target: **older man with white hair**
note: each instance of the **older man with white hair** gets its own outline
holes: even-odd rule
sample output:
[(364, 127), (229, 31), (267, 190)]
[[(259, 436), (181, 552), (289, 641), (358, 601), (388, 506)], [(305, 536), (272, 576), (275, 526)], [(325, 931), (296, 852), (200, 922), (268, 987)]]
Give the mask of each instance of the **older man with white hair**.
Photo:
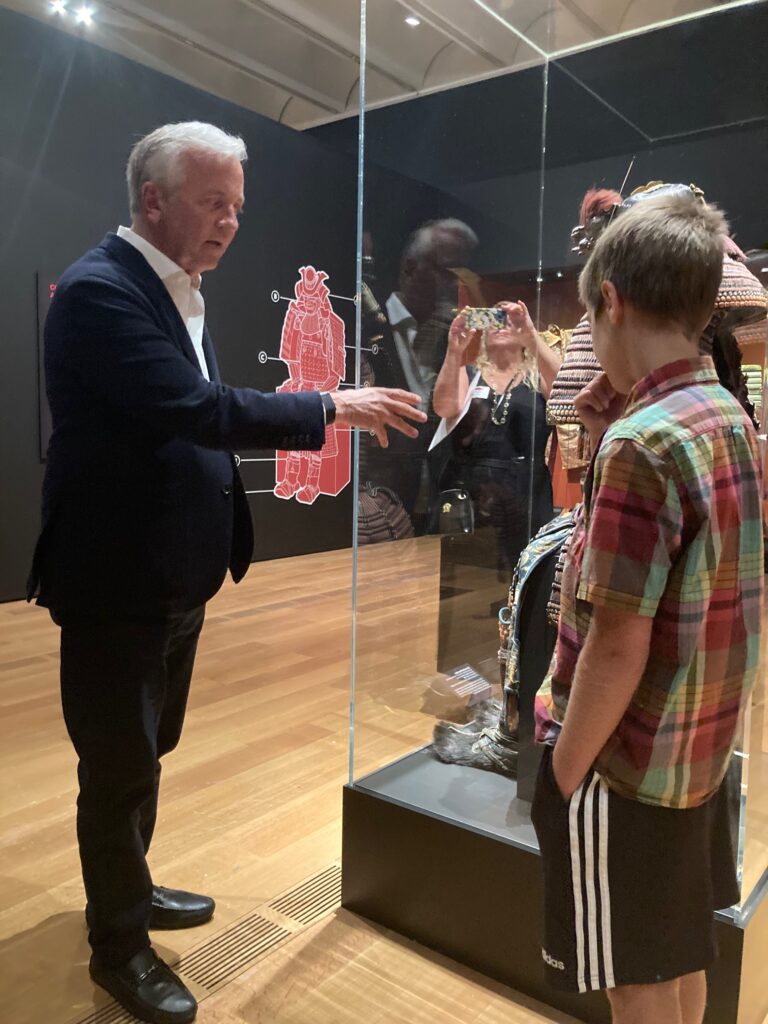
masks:
[(215, 908), (211, 898), (153, 885), (146, 859), (155, 823), (161, 757), (178, 744), (206, 602), (219, 590), (228, 569), (237, 583), (246, 573), (254, 547), (250, 514), (232, 448), (321, 449), (330, 422), (371, 430), (386, 445), (388, 427), (414, 438), (425, 416), (414, 393), (376, 388), (329, 393), (269, 394), (223, 385), (205, 318), (200, 275), (215, 268), (235, 237), (243, 204), (245, 144), (214, 126), (195, 122), (161, 126), (133, 146), (127, 170), (132, 225), (112, 233), (63, 273), (45, 327), (46, 374), (53, 424), (43, 491), (43, 524), (28, 587), (61, 628), (61, 689), (65, 723), (79, 758), (77, 830), (86, 893), (92, 978), (141, 1020), (171, 1024), (192, 1021), (197, 1010), (194, 997), (151, 947), (148, 929), (188, 927), (209, 920)]

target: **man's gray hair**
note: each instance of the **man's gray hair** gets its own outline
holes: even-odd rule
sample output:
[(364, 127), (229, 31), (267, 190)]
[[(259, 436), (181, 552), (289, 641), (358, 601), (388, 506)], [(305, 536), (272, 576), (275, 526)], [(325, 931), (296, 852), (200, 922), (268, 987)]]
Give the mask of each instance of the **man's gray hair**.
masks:
[(161, 126), (139, 140), (132, 148), (126, 170), (130, 211), (133, 218), (142, 211), (142, 186), (149, 181), (157, 181), (166, 186), (170, 185), (179, 156), (190, 151), (213, 153), (225, 157), (235, 157), (243, 164), (248, 157), (244, 141), (238, 136), (231, 135), (211, 124), (200, 122), (182, 122)]
[(475, 232), (464, 222), (455, 218), (444, 218), (426, 222), (414, 231), (408, 240), (403, 253), (403, 259), (418, 262), (430, 255), (434, 249), (436, 234), (451, 234), (469, 251), (473, 249), (478, 245), (479, 239)]

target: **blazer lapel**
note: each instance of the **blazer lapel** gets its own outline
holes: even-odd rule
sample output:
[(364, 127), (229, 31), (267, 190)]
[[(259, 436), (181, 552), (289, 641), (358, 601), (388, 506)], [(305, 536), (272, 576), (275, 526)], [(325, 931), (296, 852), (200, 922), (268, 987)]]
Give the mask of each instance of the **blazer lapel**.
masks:
[(210, 380), (215, 383), (220, 383), (221, 379), (217, 360), (211, 336), (206, 325), (204, 325), (203, 338), (203, 352), (208, 370)]
[(164, 284), (140, 252), (128, 242), (114, 233), (108, 233), (100, 245), (112, 258), (138, 279), (142, 289), (154, 306), (168, 322), (173, 338), (189, 361), (199, 370), (200, 364), (185, 324), (180, 315)]

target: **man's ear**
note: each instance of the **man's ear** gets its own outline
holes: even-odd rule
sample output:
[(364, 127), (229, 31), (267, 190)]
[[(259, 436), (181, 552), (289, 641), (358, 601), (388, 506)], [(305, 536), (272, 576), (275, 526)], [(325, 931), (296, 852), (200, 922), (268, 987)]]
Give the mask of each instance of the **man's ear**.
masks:
[(411, 257), (407, 257), (402, 260), (400, 270), (400, 275), (402, 279), (408, 279), (413, 275), (416, 265), (416, 261)]
[(158, 224), (162, 218), (164, 202), (164, 198), (160, 188), (157, 183), (150, 181), (143, 184), (142, 189), (142, 205), (144, 217), (152, 224)]
[(601, 292), (603, 303), (603, 309), (612, 325), (616, 325), (620, 323), (623, 316), (624, 308), (624, 303), (621, 296), (612, 282), (608, 280), (602, 282), (601, 287)]

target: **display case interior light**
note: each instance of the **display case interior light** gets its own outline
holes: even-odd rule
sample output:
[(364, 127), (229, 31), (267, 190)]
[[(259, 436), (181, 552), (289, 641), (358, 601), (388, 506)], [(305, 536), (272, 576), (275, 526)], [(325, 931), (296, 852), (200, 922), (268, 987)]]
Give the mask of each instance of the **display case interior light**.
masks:
[(421, 23), (420, 19), (414, 15), (408, 15), (405, 19), (406, 24), (412, 27), (418, 27)]
[(85, 26), (91, 26), (93, 23), (93, 19), (94, 9), (91, 7), (83, 5), (75, 11), (75, 15), (76, 23)]
[(49, 7), (50, 13), (58, 15), (66, 15), (66, 0), (51, 0)]

